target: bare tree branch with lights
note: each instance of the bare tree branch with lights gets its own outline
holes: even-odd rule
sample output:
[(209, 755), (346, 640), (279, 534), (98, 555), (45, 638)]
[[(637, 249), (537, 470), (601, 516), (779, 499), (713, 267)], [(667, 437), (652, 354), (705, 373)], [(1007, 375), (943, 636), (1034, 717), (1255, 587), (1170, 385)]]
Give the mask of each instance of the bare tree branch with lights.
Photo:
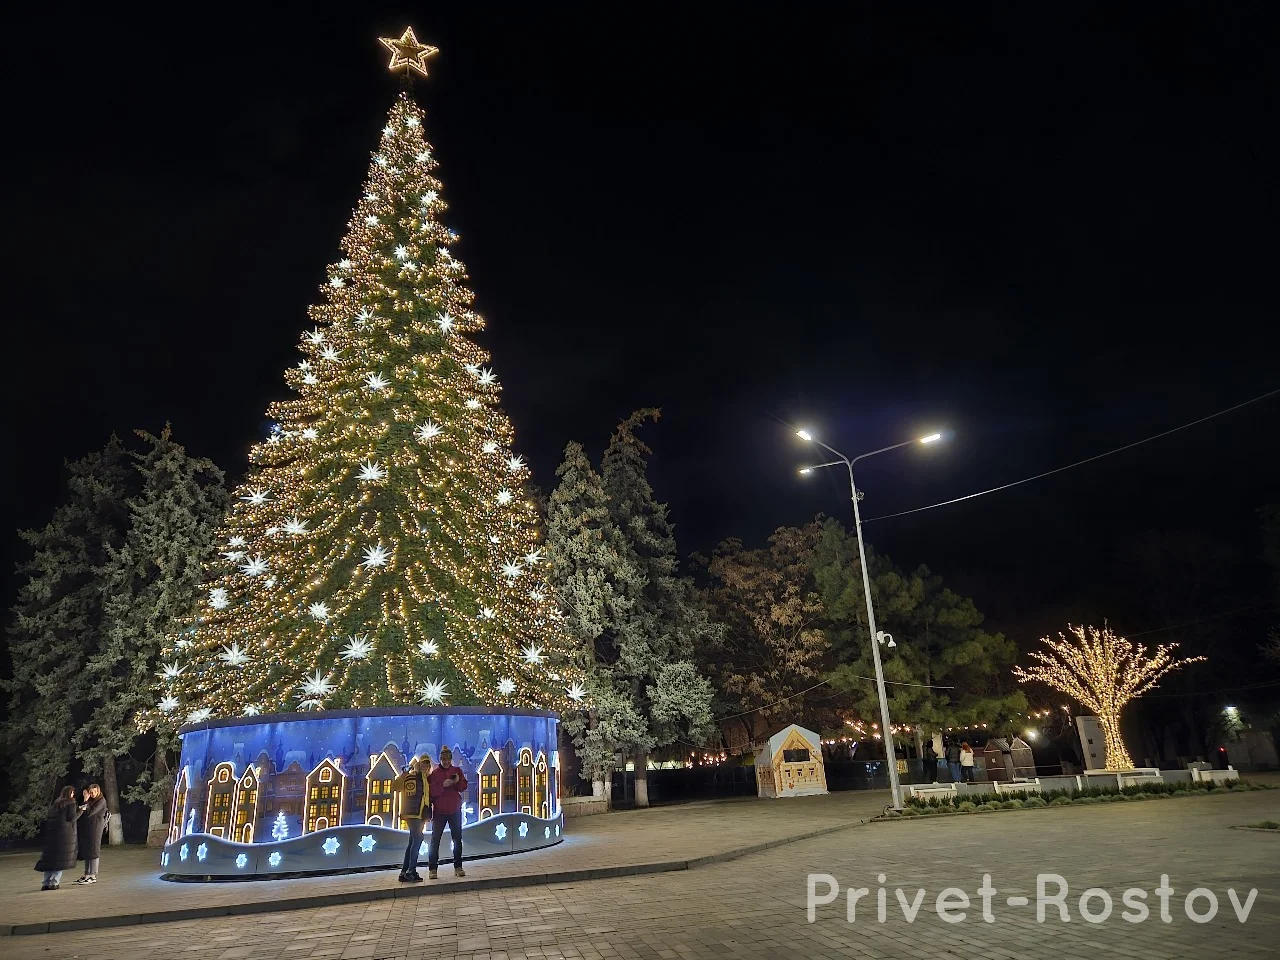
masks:
[(1067, 694), (1095, 713), (1104, 730), (1106, 751), (1106, 770), (1132, 769), (1133, 763), (1125, 747), (1120, 730), (1120, 715), (1125, 705), (1155, 688), (1160, 677), (1206, 657), (1175, 659), (1176, 643), (1160, 645), (1150, 652), (1145, 645), (1117, 636), (1105, 623), (1103, 628), (1067, 625), (1070, 637), (1059, 632), (1058, 639), (1043, 637), (1041, 641), (1049, 650), (1029, 654), (1038, 663), (1026, 669), (1015, 666), (1012, 672), (1020, 682), (1038, 681)]

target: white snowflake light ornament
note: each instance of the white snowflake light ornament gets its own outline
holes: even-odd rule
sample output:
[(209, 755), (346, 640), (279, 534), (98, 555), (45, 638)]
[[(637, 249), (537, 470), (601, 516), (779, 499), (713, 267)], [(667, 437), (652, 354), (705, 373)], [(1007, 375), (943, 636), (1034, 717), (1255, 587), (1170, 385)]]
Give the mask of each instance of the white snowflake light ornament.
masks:
[(260, 556), (254, 556), (239, 568), (246, 577), (256, 577), (266, 573), (268, 567), (268, 563), (266, 559)]
[(390, 549), (385, 548), (379, 543), (365, 549), (362, 565), (371, 569), (381, 567), (386, 565), (390, 559), (391, 553)]
[(217, 657), (229, 666), (236, 667), (240, 667), (248, 663), (249, 657), (246, 651), (239, 646), (238, 642), (234, 642), (229, 646), (224, 646)]
[(421, 687), (419, 693), (420, 700), (424, 703), (442, 703), (447, 696), (447, 687), (445, 681), (440, 679), (428, 679)]
[(354, 660), (363, 660), (369, 657), (373, 649), (373, 642), (366, 636), (352, 636), (340, 654), (342, 658), (349, 661)]

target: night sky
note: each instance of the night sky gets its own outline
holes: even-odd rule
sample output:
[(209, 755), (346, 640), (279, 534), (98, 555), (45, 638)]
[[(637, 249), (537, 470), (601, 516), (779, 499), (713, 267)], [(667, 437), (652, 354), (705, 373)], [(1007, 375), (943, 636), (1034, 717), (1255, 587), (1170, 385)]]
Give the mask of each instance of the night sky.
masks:
[[(775, 526), (849, 512), (842, 476), (797, 477), (808, 455), (784, 423), (804, 423), (851, 454), (945, 427), (956, 432), (949, 444), (888, 454), (863, 467), (864, 516), (875, 517), (1004, 484), (1156, 433), (1279, 387), (1276, 272), (1280, 156), (1275, 16), (1262, 5), (1032, 5), (993, 12), (965, 4), (705, 5), (609, 7), (345, 4), (333, 14), (275, 4), (148, 17), (124, 8), (58, 9), (8, 31), (9, 258), (5, 529), (43, 524), (63, 492), (62, 460), (101, 446), (112, 431), (163, 427), (238, 478), (296, 351), (398, 86), (375, 39), (411, 25), (441, 51), (414, 93), (426, 109), (459, 257), (467, 264), (518, 442), (545, 490), (568, 440), (600, 452), (615, 422), (637, 406), (662, 406), (664, 421), (650, 430), (655, 488), (671, 507), (682, 551), (707, 550), (729, 535), (760, 543)], [(1279, 396), (1169, 438), (1003, 493), (866, 527), (870, 542), (906, 566), (927, 562), (1024, 643), (1072, 618), (1110, 616), (1120, 630), (1151, 629), (1177, 617), (1149, 598), (1132, 545), (1174, 533), (1229, 573), (1198, 607), (1209, 614), (1267, 600), (1256, 507), (1280, 499)], [(1271, 614), (1256, 610), (1237, 622), (1241, 644)]]

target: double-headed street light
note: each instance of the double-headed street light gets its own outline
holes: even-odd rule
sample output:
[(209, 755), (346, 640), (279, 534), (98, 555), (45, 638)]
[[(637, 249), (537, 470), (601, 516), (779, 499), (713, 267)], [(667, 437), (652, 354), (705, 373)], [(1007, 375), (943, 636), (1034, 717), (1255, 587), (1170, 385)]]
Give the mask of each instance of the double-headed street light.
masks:
[(861, 454), (851, 458), (817, 439), (808, 430), (801, 429), (796, 432), (801, 439), (818, 445), (839, 459), (801, 468), (800, 474), (811, 474), (814, 470), (841, 465), (846, 466), (849, 477), (859, 555), (861, 566), (878, 698), (880, 707), (893, 807), (900, 810), (903, 806), (886, 691), (879, 649), (880, 644), (884, 643), (891, 647), (897, 646), (890, 635), (877, 631), (864, 546), (862, 537), (860, 514), (858, 503), (862, 496), (855, 485), (853, 464), (860, 460), (917, 443), (927, 445), (942, 439), (942, 433), (934, 433), (915, 440), (906, 441)]

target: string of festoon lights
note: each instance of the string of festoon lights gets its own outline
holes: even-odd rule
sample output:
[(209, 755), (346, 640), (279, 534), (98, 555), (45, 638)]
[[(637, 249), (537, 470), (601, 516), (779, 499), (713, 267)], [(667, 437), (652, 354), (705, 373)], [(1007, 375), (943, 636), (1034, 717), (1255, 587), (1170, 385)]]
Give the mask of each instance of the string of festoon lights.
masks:
[[(982, 722), (968, 725), (904, 724), (890, 726), (891, 734), (895, 736), (903, 735), (926, 734), (933, 732), (957, 732), (964, 733), (991, 730), (989, 723)], [(882, 740), (882, 735), (879, 724), (874, 722), (868, 724), (863, 721), (846, 719), (845, 724), (857, 732), (858, 736), (830, 737), (822, 740), (823, 745), (834, 745), (854, 743), (865, 739)], [(1053, 713), (1052, 709), (1045, 708), (1016, 716), (1033, 723), (1046, 719)], [(1033, 727), (1025, 732), (1033, 735), (1030, 739), (1035, 739), (1036, 732)], [(1061, 710), (1069, 713), (1069, 705), (1062, 705)]]
[[(158, 704), (148, 719), (195, 723), (212, 717), (409, 703), (491, 704), (562, 709), (580, 705), (585, 693), (551, 589), (525, 460), (514, 451), (512, 425), (497, 403), (501, 386), (487, 353), (471, 338), (485, 327), (466, 285), (466, 269), (451, 249), (459, 236), (441, 221), (446, 206), (432, 148), (423, 135), (425, 112), (405, 93), (392, 105), (359, 200), (310, 316), (315, 326), (301, 337), (299, 362), (284, 375), (294, 397), (269, 406), (270, 434), (251, 448), (249, 474), (236, 490), (220, 536), (221, 556), (209, 570), (205, 596), (193, 620), (163, 649)], [(392, 67), (422, 73), (433, 50), (408, 33), (383, 42), (392, 52)]]

